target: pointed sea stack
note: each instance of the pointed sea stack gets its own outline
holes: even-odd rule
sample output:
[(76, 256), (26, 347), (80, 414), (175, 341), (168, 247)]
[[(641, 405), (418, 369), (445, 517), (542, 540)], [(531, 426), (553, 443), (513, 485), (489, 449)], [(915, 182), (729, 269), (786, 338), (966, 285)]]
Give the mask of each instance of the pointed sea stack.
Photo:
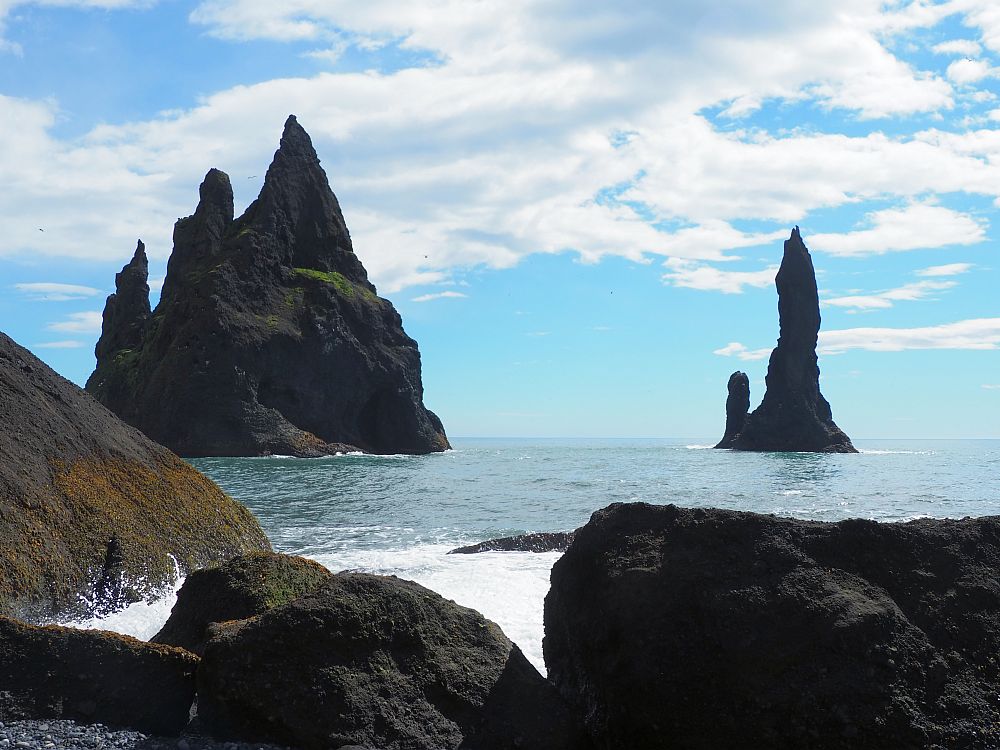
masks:
[(728, 395), (726, 405), (726, 424), (724, 436), (714, 448), (721, 449), (732, 448), (737, 437), (743, 429), (749, 411), (750, 401), (750, 395), (749, 378), (744, 372), (737, 371), (730, 376), (728, 384)]
[(235, 456), (281, 454), (316, 456), (347, 450), (416, 454), (446, 450), (449, 446), (441, 421), (423, 405), (420, 357), (416, 343), (403, 332), (401, 319), (390, 302), (378, 296), (354, 250), (341, 210), (306, 131), (290, 115), (259, 198), (236, 220), (229, 176), (213, 168), (204, 180), (196, 213), (178, 221), (160, 303), (150, 316), (148, 306), (116, 301), (146, 287), (145, 255), (132, 261), (117, 278), (118, 292), (110, 298), (97, 351), (98, 364), (86, 389), (125, 420), (183, 456)]
[(778, 343), (770, 357), (766, 379), (766, 391), (762, 404), (747, 417), (744, 427), (731, 446), (737, 450), (756, 451), (789, 451), (853, 453), (857, 452), (847, 435), (834, 423), (830, 405), (820, 392), (816, 349), (821, 321), (815, 273), (810, 255), (796, 226), (784, 246), (784, 255), (776, 277), (780, 331)]

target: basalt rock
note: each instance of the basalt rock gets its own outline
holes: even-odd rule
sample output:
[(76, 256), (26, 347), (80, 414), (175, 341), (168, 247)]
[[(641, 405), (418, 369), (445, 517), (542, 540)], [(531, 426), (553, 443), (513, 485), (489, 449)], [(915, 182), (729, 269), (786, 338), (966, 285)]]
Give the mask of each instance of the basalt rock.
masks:
[(118, 302), (146, 283), (142, 259), (136, 257), (117, 278), (118, 291), (106, 309), (96, 368), (86, 388), (121, 418), (183, 456), (284, 454), (314, 456), (359, 449), (375, 453), (425, 453), (449, 448), (440, 420), (423, 406), (420, 358), (416, 343), (404, 333), (399, 315), (389, 301), (379, 297), (356, 255), (339, 205), (306, 131), (290, 116), (260, 194), (240, 218), (234, 219), (233, 194), (228, 176), (213, 168), (200, 187), (200, 203), (193, 215), (178, 221), (160, 302), (150, 316), (143, 306)]
[(270, 549), (266, 537), (249, 511), (226, 495), (205, 476), (128, 425), (5, 335), (0, 334), (0, 563), (0, 613), (33, 619), (96, 609), (112, 609), (146, 597), (173, 581), (176, 563), (184, 572), (249, 551)]
[(144, 643), (133, 638), (113, 633), (50, 626), (44, 627), (33, 626), (0, 616), (0, 721), (31, 719), (69, 719), (82, 723), (102, 723), (163, 735), (177, 735), (186, 727), (195, 693), (195, 673), (199, 659), (182, 649)]
[(564, 551), (572, 542), (576, 532), (539, 532), (508, 537), (496, 538), (472, 545), (464, 546), (450, 550), (447, 554), (472, 554), (499, 551), (513, 551), (538, 553), (554, 551)]
[(306, 558), (267, 552), (236, 557), (220, 566), (195, 571), (186, 578), (180, 589), (168, 620), (151, 641), (181, 647), (199, 655), (203, 654), (209, 624), (249, 618), (283, 605), (313, 590), (330, 577), (331, 573), (321, 565)]
[(579, 720), (569, 711), (553, 686), (543, 678), (493, 622), (408, 580), (347, 572), (330, 578), (313, 592), (252, 619), (215, 626), (198, 672), (199, 717), (217, 738), (275, 742), (313, 750), (353, 745), (391, 750), (473, 750), (566, 750), (589, 747)]
[(761, 405), (748, 416), (742, 430), (732, 443), (734, 449), (751, 451), (795, 451), (857, 453), (849, 438), (833, 421), (830, 405), (820, 391), (816, 349), (821, 321), (815, 273), (810, 255), (796, 226), (784, 246), (783, 258), (776, 278), (778, 299), (780, 333), (778, 342), (770, 357), (766, 379), (766, 392)]
[(721, 449), (732, 448), (737, 437), (743, 429), (749, 411), (750, 401), (750, 395), (749, 378), (744, 372), (736, 371), (730, 377), (728, 383), (728, 395), (726, 405), (726, 424), (724, 436), (714, 448)]
[(612, 505), (594, 514), (553, 569), (551, 589), (546, 599), (544, 653), (550, 676), (566, 698), (584, 712), (597, 746), (611, 749), (826, 748), (992, 748), (1000, 746), (1000, 544), (1000, 517), (883, 523), (856, 519), (827, 523), (712, 509), (687, 509), (638, 503)]

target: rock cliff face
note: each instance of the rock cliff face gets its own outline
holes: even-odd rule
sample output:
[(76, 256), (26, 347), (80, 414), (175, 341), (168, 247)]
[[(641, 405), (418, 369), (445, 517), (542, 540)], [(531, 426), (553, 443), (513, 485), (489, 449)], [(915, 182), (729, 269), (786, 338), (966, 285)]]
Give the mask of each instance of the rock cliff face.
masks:
[[(252, 514), (192, 467), (123, 422), (72, 383), (63, 379), (30, 353), (0, 333), (0, 613), (35, 619), (82, 609), (110, 609), (146, 597), (174, 579), (174, 559), (184, 572), (246, 552), (269, 549), (270, 545)], [(87, 608), (81, 598), (92, 601)]]
[(878, 523), (858, 519), (827, 523), (713, 509), (694, 509), (636, 504), (616, 504), (595, 513), (553, 569), (545, 609), (544, 655), (550, 678), (585, 716), (596, 747), (613, 749), (820, 748), (1000, 748), (1000, 669), (996, 660), (1000, 639), (1000, 517), (904, 523)]
[(86, 386), (104, 405), (157, 441), (185, 456), (286, 454), (312, 456), (359, 448), (372, 453), (425, 453), (449, 448), (441, 421), (424, 407), (418, 345), (404, 333), (399, 315), (389, 301), (378, 297), (353, 249), (344, 218), (306, 131), (290, 116), (259, 196), (240, 218), (235, 219), (230, 179), (217, 169), (210, 170), (200, 188), (200, 202), (194, 215), (178, 221), (161, 300), (151, 315), (140, 301), (146, 282), (142, 249), (117, 278), (117, 292), (108, 301), (96, 368)]
[(752, 451), (795, 451), (852, 453), (857, 452), (847, 435), (833, 422), (831, 407), (820, 391), (816, 349), (821, 319), (814, 268), (808, 251), (796, 226), (789, 240), (785, 241), (783, 258), (776, 279), (778, 295), (780, 333), (778, 343), (770, 357), (766, 379), (766, 392), (761, 405), (748, 416), (742, 430), (731, 445), (734, 449)]
[(728, 383), (728, 395), (726, 405), (726, 425), (724, 435), (720, 442), (714, 447), (718, 449), (732, 448), (737, 437), (743, 429), (749, 411), (750, 401), (750, 395), (749, 378), (744, 372), (736, 371), (730, 377)]

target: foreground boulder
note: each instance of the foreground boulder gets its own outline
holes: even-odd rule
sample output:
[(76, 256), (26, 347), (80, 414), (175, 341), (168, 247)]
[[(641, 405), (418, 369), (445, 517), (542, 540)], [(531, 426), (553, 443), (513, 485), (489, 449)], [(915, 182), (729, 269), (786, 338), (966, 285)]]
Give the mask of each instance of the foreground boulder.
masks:
[(770, 357), (766, 379), (766, 391), (761, 405), (747, 416), (739, 434), (729, 442), (732, 448), (749, 451), (789, 451), (857, 453), (850, 439), (833, 421), (831, 407), (820, 391), (818, 361), (816, 351), (821, 320), (816, 279), (811, 257), (796, 226), (784, 246), (783, 257), (775, 280), (778, 294), (779, 322), (780, 332), (778, 342)]
[(0, 613), (35, 619), (70, 614), (83, 609), (110, 609), (147, 597), (173, 581), (177, 564), (182, 573), (245, 552), (269, 549), (268, 541), (252, 514), (199, 472), (116, 417), (79, 388), (63, 378), (7, 336), (0, 334), (0, 553)]
[(180, 589), (168, 620), (151, 641), (181, 647), (201, 656), (204, 650), (207, 628), (212, 623), (246, 619), (283, 605), (316, 588), (332, 575), (328, 570), (316, 562), (300, 557), (266, 552), (237, 557), (220, 566), (195, 571), (188, 576)]
[(278, 742), (305, 748), (336, 748), (348, 744), (391, 750), (436, 750), (442, 748), (534, 748), (550, 750), (582, 747), (581, 730), (551, 684), (544, 680), (497, 626), (473, 610), (461, 607), (414, 583), (392, 577), (347, 573), (334, 576), (313, 592), (255, 618), (217, 627), (206, 647), (199, 673), (199, 716), (216, 737)]
[(719, 449), (732, 448), (737, 438), (743, 430), (750, 406), (750, 389), (748, 375), (738, 370), (730, 376), (728, 383), (728, 395), (726, 405), (726, 424), (723, 438), (714, 448)]
[(1000, 519), (919, 520), (903, 524), (881, 524), (862, 520), (822, 523), (719, 510), (617, 504), (596, 512), (552, 571), (552, 587), (545, 601), (545, 659), (551, 677), (566, 698), (583, 710), (597, 746), (604, 748), (995, 748), (1000, 740)]
[(95, 369), (86, 388), (120, 417), (183, 456), (321, 455), (359, 449), (374, 453), (426, 453), (449, 448), (441, 421), (424, 407), (420, 357), (416, 343), (403, 330), (400, 317), (390, 302), (378, 296), (354, 250), (343, 216), (310, 139), (294, 117), (289, 117), (258, 199), (236, 220), (230, 178), (215, 168), (206, 175), (195, 214), (176, 222), (173, 246), (159, 305), (150, 313), (148, 297), (148, 270), (142, 245), (116, 279), (116, 293), (108, 299)]
[(199, 658), (181, 649), (151, 644), (113, 633), (48, 626), (33, 626), (0, 616), (0, 722), (28, 719), (70, 719), (83, 723), (101, 723), (164, 735), (178, 735), (187, 724), (195, 692), (195, 673)]

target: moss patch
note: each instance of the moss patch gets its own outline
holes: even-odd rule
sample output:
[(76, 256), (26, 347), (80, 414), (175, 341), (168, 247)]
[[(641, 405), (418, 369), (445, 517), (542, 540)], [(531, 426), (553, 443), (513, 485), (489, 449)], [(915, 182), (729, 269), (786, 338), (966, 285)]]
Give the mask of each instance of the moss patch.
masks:
[(333, 271), (327, 272), (321, 271), (317, 269), (303, 268), (293, 268), (294, 273), (301, 276), (325, 283), (334, 286), (341, 295), (347, 298), (353, 298), (356, 292), (355, 287), (347, 278), (338, 272)]

